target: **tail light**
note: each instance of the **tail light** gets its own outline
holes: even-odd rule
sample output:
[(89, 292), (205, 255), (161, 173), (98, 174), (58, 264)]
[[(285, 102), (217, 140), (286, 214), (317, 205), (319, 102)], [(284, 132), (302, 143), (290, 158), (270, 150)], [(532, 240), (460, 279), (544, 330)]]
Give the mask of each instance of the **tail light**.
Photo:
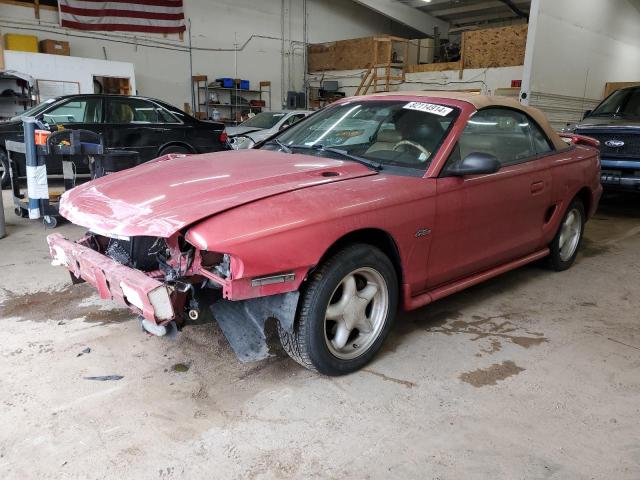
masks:
[(570, 141), (570, 143), (578, 145), (585, 145), (596, 148), (600, 147), (600, 143), (597, 139), (586, 136), (573, 133), (559, 133), (559, 136)]
[(219, 139), (219, 141), (222, 143), (226, 143), (228, 139), (228, 135), (226, 131), (224, 131), (220, 134)]

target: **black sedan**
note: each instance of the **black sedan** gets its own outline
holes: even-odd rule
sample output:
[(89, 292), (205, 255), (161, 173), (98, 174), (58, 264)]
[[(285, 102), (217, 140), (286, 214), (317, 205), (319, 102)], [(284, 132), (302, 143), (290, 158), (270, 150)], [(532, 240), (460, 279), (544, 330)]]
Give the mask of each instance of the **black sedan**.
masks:
[[(52, 132), (61, 126), (67, 129), (83, 129), (102, 134), (106, 150), (128, 150), (138, 152), (140, 162), (144, 162), (168, 153), (203, 153), (229, 149), (224, 128), (225, 124), (198, 120), (166, 102), (146, 97), (94, 94), (85, 94), (59, 97), (45, 101), (11, 120), (0, 124), (0, 168), (2, 172), (2, 188), (9, 184), (8, 164), (5, 144), (6, 140), (23, 141), (23, 131), (22, 120), (23, 116), (32, 116), (45, 123)], [(26, 170), (24, 157), (17, 156), (18, 177), (24, 177)], [(49, 174), (61, 174), (61, 164), (49, 166)], [(77, 173), (88, 173), (88, 165), (77, 165)]]

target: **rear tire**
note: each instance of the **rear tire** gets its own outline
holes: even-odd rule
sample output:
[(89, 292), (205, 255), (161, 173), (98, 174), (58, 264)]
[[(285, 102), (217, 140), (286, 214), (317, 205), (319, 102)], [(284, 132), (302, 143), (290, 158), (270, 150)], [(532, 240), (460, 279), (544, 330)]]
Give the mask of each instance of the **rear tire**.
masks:
[(327, 375), (344, 375), (360, 369), (370, 361), (380, 348), (394, 321), (398, 304), (398, 284), (396, 272), (389, 258), (381, 250), (369, 245), (357, 244), (345, 248), (326, 261), (313, 273), (301, 295), (296, 322), (292, 333), (278, 325), (278, 332), (284, 350), (297, 362), (306, 368)]
[(2, 169), (0, 173), (0, 189), (4, 189), (10, 187), (10, 178), (9, 163), (7, 155), (4, 151), (0, 150), (0, 168)]
[(192, 153), (191, 150), (186, 147), (176, 145), (174, 146), (170, 146), (166, 147), (160, 151), (159, 156), (163, 156), (167, 154), (188, 154)]
[(578, 252), (582, 242), (586, 218), (584, 206), (580, 200), (574, 199), (570, 204), (565, 213), (558, 229), (558, 232), (549, 246), (550, 252), (547, 263), (552, 270), (559, 271), (564, 271), (571, 267), (575, 261)]

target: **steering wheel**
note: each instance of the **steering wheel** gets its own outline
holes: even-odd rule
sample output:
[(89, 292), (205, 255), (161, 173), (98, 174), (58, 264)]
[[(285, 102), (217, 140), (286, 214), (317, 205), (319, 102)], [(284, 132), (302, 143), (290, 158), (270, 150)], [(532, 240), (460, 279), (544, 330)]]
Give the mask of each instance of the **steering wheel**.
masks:
[(425, 159), (418, 159), (422, 162), (426, 161), (430, 157), (431, 153), (426, 148), (419, 144), (410, 140), (401, 140), (394, 145), (392, 149), (395, 152), (399, 146), (407, 145), (416, 149), (425, 155)]

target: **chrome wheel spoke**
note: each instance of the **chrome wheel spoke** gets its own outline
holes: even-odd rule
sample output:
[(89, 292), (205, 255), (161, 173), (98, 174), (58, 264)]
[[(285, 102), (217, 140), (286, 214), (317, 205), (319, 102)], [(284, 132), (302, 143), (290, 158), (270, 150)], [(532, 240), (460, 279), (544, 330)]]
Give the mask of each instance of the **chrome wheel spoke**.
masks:
[(361, 334), (366, 334), (370, 333), (373, 329), (373, 327), (370, 319), (364, 314), (363, 314), (356, 325), (356, 326)]
[(356, 283), (354, 275), (347, 276), (341, 284), (343, 288), (341, 297), (337, 302), (329, 305), (326, 312), (325, 318), (331, 320), (340, 320), (342, 317), (347, 307), (354, 297), (356, 293)]
[(332, 341), (333, 345), (338, 349), (344, 348), (348, 340), (352, 330), (347, 327), (346, 322), (342, 321), (337, 323), (337, 327), (335, 335)]
[(372, 283), (368, 283), (366, 287), (361, 290), (357, 292), (358, 297), (359, 297), (368, 301), (369, 303), (374, 297), (378, 291), (378, 287), (377, 285)]
[(566, 237), (565, 232), (563, 227), (561, 234), (559, 238), (559, 247), (562, 249), (564, 246), (566, 241)]

